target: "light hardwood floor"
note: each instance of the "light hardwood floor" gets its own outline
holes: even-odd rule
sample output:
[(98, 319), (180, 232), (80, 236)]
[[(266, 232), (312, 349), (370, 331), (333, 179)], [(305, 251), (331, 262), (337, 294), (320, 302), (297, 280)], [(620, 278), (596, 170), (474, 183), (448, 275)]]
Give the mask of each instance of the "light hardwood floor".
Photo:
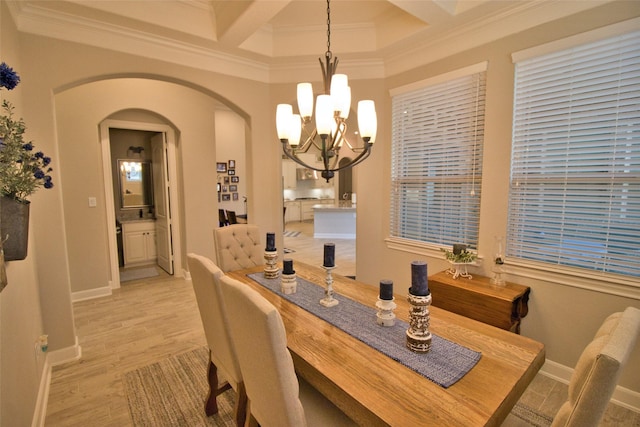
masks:
[[(74, 303), (76, 331), (82, 350), (82, 359), (53, 368), (45, 426), (132, 426), (121, 377), (126, 372), (193, 349), (206, 345), (195, 299), (190, 282), (163, 274), (158, 277), (123, 283), (111, 296)], [(539, 374), (520, 400), (530, 406), (552, 415), (566, 398), (567, 388), (564, 384), (554, 381)], [(296, 250), (286, 257), (313, 264), (320, 264), (322, 260), (322, 246), (327, 240), (313, 240), (311, 223), (290, 223), (285, 229), (302, 233), (297, 237), (284, 239), (285, 247)], [(336, 263), (342, 275), (355, 275), (355, 245), (353, 240), (336, 240)], [(640, 426), (640, 415), (611, 404), (601, 426)], [(510, 417), (502, 426), (515, 427), (528, 425)]]

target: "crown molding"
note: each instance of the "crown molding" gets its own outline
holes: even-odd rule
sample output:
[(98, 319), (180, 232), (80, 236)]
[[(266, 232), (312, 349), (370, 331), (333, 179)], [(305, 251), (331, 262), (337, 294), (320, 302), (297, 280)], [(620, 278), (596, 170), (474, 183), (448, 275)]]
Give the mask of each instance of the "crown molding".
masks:
[[(74, 42), (204, 70), (266, 83), (290, 83), (305, 79), (313, 81), (319, 78), (317, 59), (305, 59), (311, 56), (265, 57), (256, 52), (277, 51), (273, 41), (274, 32), (270, 30), (261, 30), (257, 37), (250, 38), (243, 47), (247, 50), (230, 51), (219, 43), (209, 41), (203, 45), (162, 36), (131, 28), (87, 18), (82, 18), (33, 3), (16, 1), (6, 3), (19, 31)], [(349, 74), (351, 79), (369, 79), (382, 78), (398, 74), (525, 30), (549, 21), (551, 16), (555, 20), (614, 0), (593, 0), (577, 2), (555, 1), (518, 2), (514, 7), (488, 17), (478, 18), (458, 28), (445, 31), (436, 37), (429, 38), (430, 28), (418, 32), (401, 43), (378, 51), (362, 51), (345, 55), (356, 55), (359, 59), (345, 59), (340, 62), (341, 71)], [(292, 38), (296, 30), (315, 35), (320, 26), (314, 28), (294, 27), (288, 29)], [(343, 25), (348, 34), (358, 30), (371, 30), (367, 25)], [(203, 9), (209, 7), (204, 0), (186, 4)], [(273, 36), (270, 43), (264, 44), (264, 36)]]
[(550, 1), (524, 2), (514, 7), (488, 17), (479, 18), (459, 28), (444, 32), (436, 38), (428, 40), (428, 29), (403, 44), (404, 48), (397, 49), (385, 56), (386, 72), (387, 76), (395, 75), (479, 46), (483, 45), (551, 21), (559, 19), (608, 3), (614, 0), (595, 0), (576, 2)]
[(267, 83), (269, 82), (269, 67), (267, 62), (259, 61), (213, 49), (135, 30), (108, 23), (78, 17), (28, 4), (16, 10), (17, 14), (13, 16), (19, 31), (93, 46), (205, 70)]

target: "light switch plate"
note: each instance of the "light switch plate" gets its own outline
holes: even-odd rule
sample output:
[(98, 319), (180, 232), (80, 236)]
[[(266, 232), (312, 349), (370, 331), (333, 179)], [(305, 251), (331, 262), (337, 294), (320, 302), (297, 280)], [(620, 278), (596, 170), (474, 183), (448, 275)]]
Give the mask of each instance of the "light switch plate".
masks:
[(89, 197), (88, 201), (89, 207), (96, 207), (97, 205), (97, 201), (95, 197)]

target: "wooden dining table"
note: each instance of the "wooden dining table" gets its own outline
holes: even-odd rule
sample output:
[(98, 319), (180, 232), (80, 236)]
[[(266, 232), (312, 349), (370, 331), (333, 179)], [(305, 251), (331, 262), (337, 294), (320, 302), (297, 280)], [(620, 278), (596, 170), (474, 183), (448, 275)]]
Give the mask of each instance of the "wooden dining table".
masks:
[[(264, 265), (225, 273), (257, 290), (280, 311), (286, 329), (288, 346), (298, 375), (310, 383), (361, 426), (500, 426), (545, 361), (545, 352), (543, 344), (522, 336), (431, 306), (429, 331), (433, 334), (481, 353), (479, 362), (459, 380), (447, 388), (441, 386), (279, 295), (253, 280), (248, 274), (263, 272)], [(333, 291), (375, 309), (379, 288), (333, 273)], [(324, 287), (326, 274), (322, 268), (295, 262), (296, 276)], [(394, 300), (397, 305), (395, 312), (398, 319), (408, 322), (410, 305), (401, 290), (410, 288), (408, 284), (395, 284)]]

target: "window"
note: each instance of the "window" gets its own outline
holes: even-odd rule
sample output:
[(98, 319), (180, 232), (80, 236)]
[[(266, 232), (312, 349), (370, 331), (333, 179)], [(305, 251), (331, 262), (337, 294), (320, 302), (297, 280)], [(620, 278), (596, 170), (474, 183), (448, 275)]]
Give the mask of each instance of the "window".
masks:
[(516, 72), (513, 138), (507, 243), (507, 256), (546, 264), (554, 268), (587, 269), (606, 275), (617, 274), (640, 278), (640, 118), (640, 32), (634, 32), (515, 62)]
[(437, 82), (429, 81), (392, 91), (392, 157), (391, 180), (391, 236), (441, 246), (449, 246), (456, 242), (466, 244), (471, 248), (477, 248), (480, 204), (482, 149), (484, 130), (485, 84), (486, 64), (480, 64), (450, 75), (440, 76)]

